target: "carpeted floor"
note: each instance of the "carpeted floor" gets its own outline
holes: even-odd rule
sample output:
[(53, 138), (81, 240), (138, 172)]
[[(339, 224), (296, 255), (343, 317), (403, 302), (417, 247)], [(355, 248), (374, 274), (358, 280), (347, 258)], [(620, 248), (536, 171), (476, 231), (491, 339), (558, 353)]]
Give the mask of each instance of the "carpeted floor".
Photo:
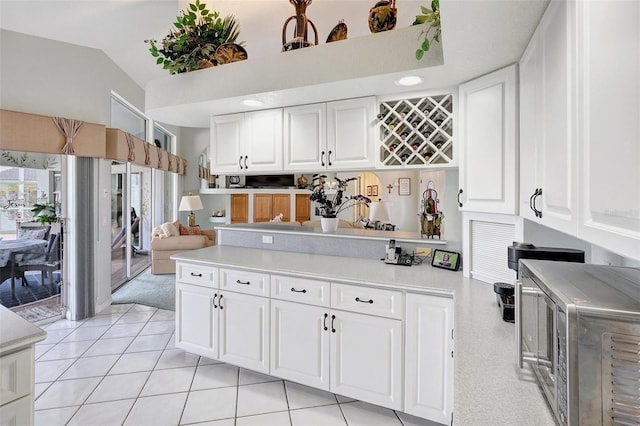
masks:
[(25, 273), (26, 279), (28, 285), (23, 286), (21, 280), (16, 279), (15, 288), (15, 296), (11, 296), (11, 280), (9, 279), (0, 284), (0, 304), (6, 307), (10, 308), (30, 303), (51, 297), (59, 293), (58, 283), (60, 278), (59, 273), (54, 273), (54, 285), (50, 287), (48, 277), (45, 281), (45, 285), (41, 285), (41, 272)]
[(132, 280), (126, 283), (112, 294), (112, 304), (122, 304), (135, 303), (167, 310), (175, 311), (175, 274), (157, 275), (152, 275), (149, 267), (145, 271)]

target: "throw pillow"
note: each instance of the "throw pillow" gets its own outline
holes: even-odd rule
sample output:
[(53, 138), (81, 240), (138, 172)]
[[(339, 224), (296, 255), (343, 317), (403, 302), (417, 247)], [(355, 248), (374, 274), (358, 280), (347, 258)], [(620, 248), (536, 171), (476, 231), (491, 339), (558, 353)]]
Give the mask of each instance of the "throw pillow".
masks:
[(202, 235), (201, 231), (199, 227), (186, 227), (182, 225), (179, 226), (179, 231), (180, 235)]
[(163, 224), (162, 223), (161, 227), (165, 234), (169, 237), (174, 236), (178, 236), (180, 235), (178, 230), (174, 225), (173, 223), (168, 222)]

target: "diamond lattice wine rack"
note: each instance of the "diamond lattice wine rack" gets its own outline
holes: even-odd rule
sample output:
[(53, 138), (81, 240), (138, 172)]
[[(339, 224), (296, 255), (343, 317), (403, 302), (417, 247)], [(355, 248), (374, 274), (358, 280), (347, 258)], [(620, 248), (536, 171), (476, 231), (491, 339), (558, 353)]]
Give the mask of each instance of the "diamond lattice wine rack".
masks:
[(432, 165), (445, 165), (453, 162), (453, 96), (449, 94), (435, 96), (427, 96), (418, 98), (389, 101), (380, 103), (378, 117), (380, 129), (380, 140), (378, 166), (422, 167)]

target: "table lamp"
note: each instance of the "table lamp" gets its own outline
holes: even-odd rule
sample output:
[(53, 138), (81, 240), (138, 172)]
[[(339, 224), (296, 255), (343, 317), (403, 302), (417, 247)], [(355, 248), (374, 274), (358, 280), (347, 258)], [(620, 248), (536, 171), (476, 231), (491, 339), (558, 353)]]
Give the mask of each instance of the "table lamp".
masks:
[(190, 192), (188, 196), (183, 196), (180, 203), (179, 207), (179, 211), (189, 211), (188, 220), (188, 226), (191, 227), (196, 226), (194, 210), (203, 210), (203, 205), (199, 195), (192, 195)]
[[(370, 223), (381, 222), (388, 222), (389, 218), (386, 206), (382, 201), (375, 201), (370, 203), (369, 212), (369, 217)], [(378, 226), (375, 227), (378, 229)]]

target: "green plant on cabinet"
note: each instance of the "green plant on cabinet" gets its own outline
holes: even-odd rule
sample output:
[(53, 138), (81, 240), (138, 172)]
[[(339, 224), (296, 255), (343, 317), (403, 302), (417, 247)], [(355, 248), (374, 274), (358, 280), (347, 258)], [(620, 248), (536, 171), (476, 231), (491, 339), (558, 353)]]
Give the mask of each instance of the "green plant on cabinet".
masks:
[(418, 37), (418, 41), (422, 40), (420, 46), (416, 51), (416, 59), (421, 60), (425, 53), (429, 50), (431, 45), (435, 42), (440, 42), (441, 36), (441, 24), (440, 17), (439, 0), (432, 0), (430, 9), (421, 5), (421, 10), (422, 14), (418, 15), (412, 25), (430, 24), (426, 30), (421, 31)]

